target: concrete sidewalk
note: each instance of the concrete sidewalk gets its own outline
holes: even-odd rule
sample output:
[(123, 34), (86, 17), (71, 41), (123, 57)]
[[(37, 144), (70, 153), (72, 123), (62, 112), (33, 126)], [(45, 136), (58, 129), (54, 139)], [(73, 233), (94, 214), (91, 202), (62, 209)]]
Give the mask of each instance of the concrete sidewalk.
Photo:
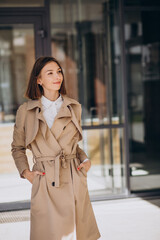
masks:
[[(92, 204), (95, 214), (100, 232), (102, 236), (99, 240), (160, 240), (160, 199), (150, 199), (146, 200), (139, 198), (130, 198), (132, 199), (113, 200), (92, 202)], [(0, 240), (29, 240), (29, 231), (30, 225), (29, 218), (30, 210), (25, 210), (23, 211), (14, 212), (6, 213), (0, 213), (0, 218), (1, 222), (8, 222), (0, 224)], [(20, 222), (15, 222), (21, 218)]]

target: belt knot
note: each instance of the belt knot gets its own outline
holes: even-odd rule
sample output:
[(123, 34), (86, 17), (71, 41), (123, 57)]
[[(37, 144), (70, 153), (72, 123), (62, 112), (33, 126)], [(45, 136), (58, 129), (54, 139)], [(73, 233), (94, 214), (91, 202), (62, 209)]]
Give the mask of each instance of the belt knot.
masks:
[(55, 174), (54, 172), (55, 178), (55, 187), (59, 187), (60, 185), (60, 163), (63, 168), (67, 168), (67, 161), (65, 160), (69, 160), (75, 158), (76, 158), (76, 154), (65, 154), (64, 148), (63, 150), (62, 148), (58, 155), (54, 156), (48, 155), (46, 156), (42, 156), (38, 157), (34, 156), (34, 160), (35, 158), (37, 163), (38, 160), (38, 162), (42, 161), (55, 160)]
[(67, 168), (66, 157), (66, 156), (63, 149), (62, 149), (60, 153), (60, 155), (59, 159), (61, 160), (61, 164), (63, 168)]

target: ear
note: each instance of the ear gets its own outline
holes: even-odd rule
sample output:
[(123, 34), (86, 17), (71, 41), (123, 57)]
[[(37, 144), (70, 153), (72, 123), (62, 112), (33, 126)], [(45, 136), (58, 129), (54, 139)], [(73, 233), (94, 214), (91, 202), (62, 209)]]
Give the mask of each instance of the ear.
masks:
[(38, 77), (37, 80), (37, 84), (43, 85), (42, 84), (42, 82), (40, 77)]

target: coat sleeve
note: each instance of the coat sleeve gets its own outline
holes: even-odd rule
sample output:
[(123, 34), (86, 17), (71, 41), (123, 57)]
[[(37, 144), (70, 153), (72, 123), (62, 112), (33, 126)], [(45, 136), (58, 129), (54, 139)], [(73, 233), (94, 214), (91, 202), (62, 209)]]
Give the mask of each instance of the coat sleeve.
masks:
[(80, 148), (78, 144), (77, 145), (77, 149), (76, 147), (77, 155), (78, 159), (79, 157), (81, 164), (85, 159), (89, 159), (85, 152)]
[(29, 169), (29, 167), (28, 160), (26, 155), (25, 140), (25, 131), (24, 127), (25, 117), (26, 110), (25, 109), (25, 105), (27, 103), (20, 105), (16, 113), (16, 118), (13, 131), (13, 140), (11, 144), (11, 148), (12, 156), (15, 162), (15, 164), (19, 172), (21, 178), (24, 178), (22, 174), (25, 169)]
[[(77, 144), (76, 153), (77, 151), (77, 157), (79, 158), (81, 163), (86, 159), (89, 159), (85, 152), (79, 147), (79, 144)], [(81, 127), (81, 121), (82, 107), (80, 103), (80, 109), (78, 119), (80, 127)]]

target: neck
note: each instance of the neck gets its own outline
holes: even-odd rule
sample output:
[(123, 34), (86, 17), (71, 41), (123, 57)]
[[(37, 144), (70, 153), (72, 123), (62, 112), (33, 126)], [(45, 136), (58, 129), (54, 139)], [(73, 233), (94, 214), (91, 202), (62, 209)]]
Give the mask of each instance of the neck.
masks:
[(43, 95), (48, 99), (52, 101), (55, 101), (60, 95), (61, 94), (57, 91), (55, 92), (48, 92), (47, 94), (45, 91)]

